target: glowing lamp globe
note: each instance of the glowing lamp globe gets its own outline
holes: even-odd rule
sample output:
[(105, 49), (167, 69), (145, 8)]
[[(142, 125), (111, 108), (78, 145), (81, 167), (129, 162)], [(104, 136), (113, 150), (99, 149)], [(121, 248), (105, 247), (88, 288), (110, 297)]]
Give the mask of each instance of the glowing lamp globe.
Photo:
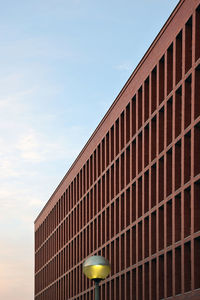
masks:
[(99, 281), (104, 279), (109, 275), (110, 271), (110, 265), (108, 261), (104, 257), (95, 255), (88, 258), (83, 264), (83, 272), (89, 279), (94, 280), (94, 281), (99, 280)]

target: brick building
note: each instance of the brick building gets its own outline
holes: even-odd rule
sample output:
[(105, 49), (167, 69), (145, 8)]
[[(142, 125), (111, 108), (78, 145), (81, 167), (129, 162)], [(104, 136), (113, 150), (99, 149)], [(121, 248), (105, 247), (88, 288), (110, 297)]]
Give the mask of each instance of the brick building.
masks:
[(139, 299), (200, 299), (200, 0), (181, 0), (139, 64), (73, 164), (35, 221), (35, 300), (56, 300), (73, 299), (92, 300), (94, 296), (93, 285), (82, 273), (82, 264), (86, 257), (96, 254), (102, 255), (109, 259), (112, 270), (110, 276), (101, 283), (101, 299)]

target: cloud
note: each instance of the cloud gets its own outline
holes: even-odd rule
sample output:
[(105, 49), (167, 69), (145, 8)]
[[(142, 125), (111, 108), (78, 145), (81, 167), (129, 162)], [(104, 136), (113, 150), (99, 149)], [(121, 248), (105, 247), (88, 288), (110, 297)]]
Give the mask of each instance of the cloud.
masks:
[(131, 64), (125, 63), (121, 63), (123, 64), (120, 64), (114, 67), (116, 70), (123, 71), (129, 71), (133, 70), (133, 66)]
[[(33, 206), (34, 203), (36, 203), (36, 194), (35, 196), (29, 193), (32, 191), (27, 187), (28, 188), (18, 187), (18, 189), (16, 184), (13, 184), (13, 190), (10, 185), (10, 190), (9, 188), (9, 184), (7, 183), (8, 184), (1, 185), (0, 194), (1, 211), (0, 212), (1, 220), (3, 219), (1, 218), (6, 218), (9, 216), (17, 218), (24, 214), (28, 209), (28, 205)], [(37, 199), (38, 201), (39, 203), (39, 199)], [(42, 202), (41, 199), (40, 202)]]
[(45, 159), (45, 148), (43, 151), (42, 149), (44, 145), (42, 145), (40, 144), (35, 132), (33, 130), (29, 130), (29, 132), (21, 137), (19, 140), (18, 145), (15, 147), (20, 150), (20, 155), (24, 160), (32, 162), (40, 162)]
[[(38, 163), (46, 161), (51, 161), (62, 158), (68, 159), (72, 159), (77, 151), (72, 144), (75, 139), (72, 137), (74, 133), (77, 138), (81, 129), (74, 127), (70, 127), (67, 131), (71, 131), (65, 140), (61, 139), (59, 136), (53, 137), (54, 141), (52, 143), (52, 138), (49, 137), (43, 134), (41, 134), (34, 130), (30, 128), (27, 132), (20, 137), (17, 143), (16, 148), (19, 152), (21, 159), (27, 162), (34, 163)], [(72, 140), (68, 137), (71, 136)]]
[[(17, 171), (13, 166), (13, 163), (8, 159), (3, 159), (5, 160), (1, 160), (0, 171), (0, 178), (5, 178), (16, 177), (20, 176), (21, 172)], [(1, 154), (0, 156), (1, 158)]]

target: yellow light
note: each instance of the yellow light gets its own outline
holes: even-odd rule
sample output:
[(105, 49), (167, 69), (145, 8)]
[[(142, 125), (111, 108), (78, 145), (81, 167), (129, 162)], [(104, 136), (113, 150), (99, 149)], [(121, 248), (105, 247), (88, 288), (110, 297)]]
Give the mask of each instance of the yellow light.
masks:
[(106, 278), (110, 272), (110, 265), (109, 263), (104, 257), (95, 255), (90, 257), (84, 262), (83, 267), (83, 272), (89, 279), (93, 279), (93, 280), (97, 279), (101, 280)]
[(90, 265), (92, 266), (87, 266), (83, 268), (83, 271), (86, 276), (90, 279), (105, 279), (107, 277), (110, 272), (110, 266), (108, 265)]

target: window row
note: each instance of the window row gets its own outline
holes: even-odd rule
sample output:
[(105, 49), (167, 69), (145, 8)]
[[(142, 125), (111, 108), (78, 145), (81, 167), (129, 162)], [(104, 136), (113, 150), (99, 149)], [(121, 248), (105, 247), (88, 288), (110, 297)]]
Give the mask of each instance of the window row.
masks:
[[(196, 289), (200, 288), (200, 264), (199, 260), (200, 250), (200, 238), (198, 237), (193, 240), (179, 246), (161, 255), (157, 256), (151, 260), (143, 264), (128, 270), (125, 273), (114, 278), (110, 277), (107, 281), (102, 283), (100, 289), (102, 299), (120, 299), (120, 294), (122, 299), (149, 299), (151, 294), (151, 299), (164, 299), (173, 296)], [(36, 297), (36, 300), (50, 299), (55, 300), (73, 299), (94, 299), (89, 297), (89, 294), (92, 295), (94, 291), (93, 284), (83, 275), (81, 266), (79, 266), (71, 272), (67, 274)], [(194, 287), (191, 286), (191, 282), (192, 272), (194, 275)]]
[[(193, 201), (194, 212), (191, 211), (191, 187), (187, 188), (173, 199), (164, 204), (160, 207), (124, 233), (117, 237), (110, 244), (106, 246), (106, 250), (103, 246), (108, 239), (113, 237), (128, 224), (129, 226), (129, 220), (124, 213), (119, 217), (116, 209), (122, 209), (117, 204), (107, 208), (107, 210), (92, 223), (44, 267), (36, 276), (36, 286), (39, 290), (43, 288), (65, 273), (74, 268), (77, 264), (82, 263), (85, 257), (95, 253), (96, 249), (101, 248), (102, 253), (110, 260), (112, 268), (111, 274), (115, 274), (142, 260), (191, 235), (191, 216), (194, 215), (194, 227), (193, 232), (200, 232), (200, 204), (199, 200), (200, 190), (200, 181), (194, 182), (194, 203)], [(129, 212), (129, 207), (124, 211)], [(117, 260), (121, 257), (120, 262)], [(127, 189), (127, 194), (130, 192)]]
[[(101, 239), (99, 238), (101, 244), (106, 242), (130, 224), (134, 222), (145, 214), (156, 205), (172, 193), (172, 186), (174, 186), (174, 190), (178, 190), (181, 186), (181, 176), (186, 184), (191, 178), (191, 135), (189, 131), (184, 137), (176, 144), (148, 170), (141, 176), (128, 188), (107, 207), (104, 211), (88, 225), (92, 231), (96, 228), (104, 232), (106, 228), (106, 234), (102, 234)], [(85, 227), (101, 208), (100, 204), (105, 204), (106, 195), (105, 188), (105, 181), (101, 180), (97, 186), (97, 192), (95, 188), (91, 190), (87, 197), (82, 200), (79, 204), (57, 229), (40, 249), (36, 254), (35, 264), (36, 272), (67, 243), (81, 231), (86, 229)], [(194, 166), (194, 175), (200, 174), (200, 160), (199, 156), (200, 142), (200, 127), (196, 126), (194, 130), (194, 158), (197, 163)], [(111, 176), (111, 187), (107, 185), (112, 191), (112, 186), (117, 188), (116, 179), (119, 174), (117, 171), (115, 177)], [(195, 191), (198, 190), (198, 184), (195, 184)], [(181, 159), (184, 152), (184, 160)], [(183, 152), (181, 146), (183, 144)], [(172, 170), (174, 170), (174, 177)]]

